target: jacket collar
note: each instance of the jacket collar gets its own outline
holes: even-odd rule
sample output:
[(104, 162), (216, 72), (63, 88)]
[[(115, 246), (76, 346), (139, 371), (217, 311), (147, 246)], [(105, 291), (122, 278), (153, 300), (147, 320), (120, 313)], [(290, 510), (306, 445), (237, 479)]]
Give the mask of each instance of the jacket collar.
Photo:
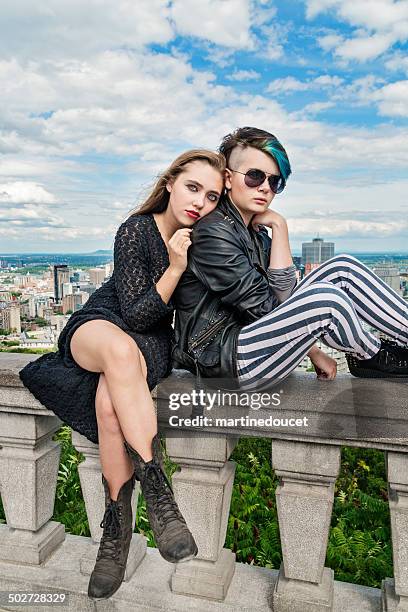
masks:
[(241, 227), (248, 231), (248, 228), (245, 223), (237, 208), (232, 202), (228, 194), (226, 192), (222, 197), (218, 207), (222, 212), (230, 217), (235, 221), (240, 224)]
[(257, 232), (252, 228), (251, 224), (247, 227), (238, 210), (231, 200), (227, 193), (225, 193), (222, 198), (217, 208), (225, 215), (233, 219), (244, 232), (248, 248), (253, 251), (255, 248), (259, 261), (262, 261), (262, 256), (261, 252), (262, 246), (262, 242), (258, 236)]

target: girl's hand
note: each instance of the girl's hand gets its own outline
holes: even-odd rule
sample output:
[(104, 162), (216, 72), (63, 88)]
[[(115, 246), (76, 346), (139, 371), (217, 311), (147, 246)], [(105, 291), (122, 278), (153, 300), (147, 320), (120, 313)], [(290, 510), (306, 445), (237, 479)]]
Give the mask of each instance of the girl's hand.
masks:
[(176, 231), (170, 239), (168, 243), (168, 249), (170, 265), (169, 267), (178, 274), (182, 274), (185, 270), (187, 266), (187, 252), (189, 247), (192, 243), (190, 239), (190, 235), (192, 230), (191, 228), (183, 228)]
[(287, 223), (284, 217), (275, 211), (268, 209), (262, 213), (257, 214), (253, 217), (251, 222), (253, 227), (257, 230), (259, 225), (264, 225), (271, 228), (277, 228), (286, 226)]
[(315, 349), (309, 357), (311, 360), (317, 375), (317, 378), (321, 380), (332, 380), (336, 377), (337, 371), (337, 364), (335, 360), (327, 355), (325, 352), (319, 349)]

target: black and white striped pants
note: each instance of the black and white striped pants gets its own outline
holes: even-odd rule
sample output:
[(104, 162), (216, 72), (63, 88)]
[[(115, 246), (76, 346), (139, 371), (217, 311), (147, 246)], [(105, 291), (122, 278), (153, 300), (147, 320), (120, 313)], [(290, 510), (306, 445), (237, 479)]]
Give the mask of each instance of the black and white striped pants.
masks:
[(269, 383), (283, 379), (298, 365), (318, 338), (327, 345), (342, 351), (352, 353), (362, 359), (372, 358), (378, 351), (381, 343), (376, 336), (362, 328), (361, 319), (390, 336), (401, 346), (408, 346), (408, 304), (370, 269), (350, 255), (338, 255), (320, 265), (304, 278), (295, 288), (291, 296), (275, 309), (258, 320), (242, 328), (238, 337), (237, 354), (238, 375), (241, 386), (247, 388), (260, 384), (262, 380)]

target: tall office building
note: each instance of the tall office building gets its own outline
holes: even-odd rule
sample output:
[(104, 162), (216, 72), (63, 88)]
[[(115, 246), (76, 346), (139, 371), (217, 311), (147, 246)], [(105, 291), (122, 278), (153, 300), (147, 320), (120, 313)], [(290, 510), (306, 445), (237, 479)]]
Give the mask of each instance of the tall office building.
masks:
[(54, 283), (54, 295), (56, 304), (60, 304), (63, 296), (63, 284), (69, 282), (69, 270), (68, 265), (63, 264), (53, 265)]
[(302, 243), (302, 262), (305, 267), (305, 274), (307, 274), (319, 265), (334, 256), (334, 248), (335, 246), (333, 242), (326, 242), (321, 238), (314, 238), (312, 242)]

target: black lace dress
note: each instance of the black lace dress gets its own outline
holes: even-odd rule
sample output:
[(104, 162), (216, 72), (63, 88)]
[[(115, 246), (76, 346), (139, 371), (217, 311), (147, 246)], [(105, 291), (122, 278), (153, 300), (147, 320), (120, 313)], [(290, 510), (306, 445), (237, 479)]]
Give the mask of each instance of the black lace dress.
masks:
[(20, 377), (24, 384), (41, 403), (58, 415), (60, 419), (93, 442), (98, 443), (98, 435), (95, 408), (95, 395), (100, 375), (81, 368), (73, 359), (70, 349), (70, 340), (77, 328), (85, 322), (96, 319), (111, 321), (132, 337), (144, 355), (147, 367), (147, 382), (150, 389), (171, 372), (171, 354), (173, 306), (165, 304), (154, 286), (169, 266), (168, 252), (152, 214), (130, 216), (117, 230), (114, 247), (114, 272), (110, 279), (90, 296), (83, 308), (72, 315), (59, 337), (57, 352), (45, 354), (25, 366), (20, 372)]

